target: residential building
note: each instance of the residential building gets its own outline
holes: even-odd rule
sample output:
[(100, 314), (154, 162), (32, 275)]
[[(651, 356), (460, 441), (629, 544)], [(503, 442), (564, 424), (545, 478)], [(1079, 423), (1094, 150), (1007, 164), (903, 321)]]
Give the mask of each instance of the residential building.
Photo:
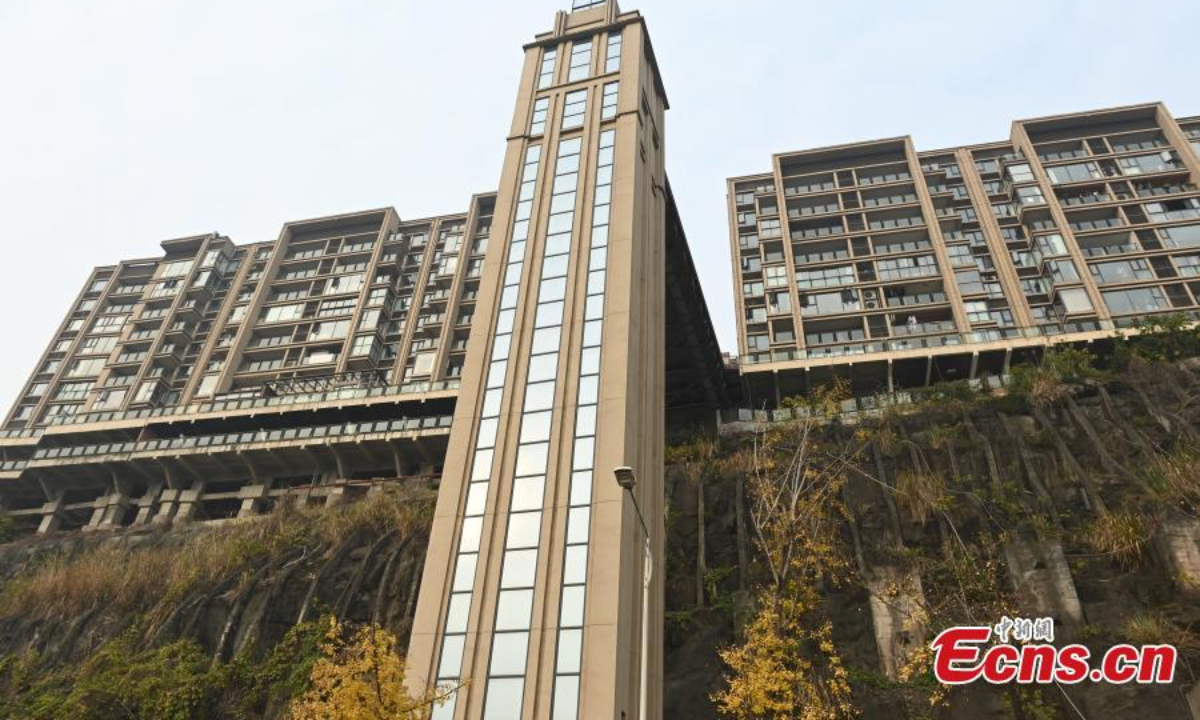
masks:
[(909, 136), (774, 155), (771, 172), (728, 180), (729, 211), (742, 370), (750, 403), (767, 406), (838, 376), (850, 379), (858, 395), (945, 380), (996, 378), (1006, 373), (1014, 355), (1058, 342), (1104, 340), (1137, 319), (1156, 314), (1200, 315), (1200, 193), (1197, 189), (1200, 118), (1174, 118), (1161, 102), (1014, 122), (1009, 141), (919, 152)]

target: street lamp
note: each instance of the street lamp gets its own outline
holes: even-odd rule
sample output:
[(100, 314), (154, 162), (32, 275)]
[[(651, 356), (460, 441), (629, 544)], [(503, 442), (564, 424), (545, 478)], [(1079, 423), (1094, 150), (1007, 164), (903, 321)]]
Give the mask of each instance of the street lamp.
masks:
[(653, 565), (653, 559), (650, 533), (634, 492), (637, 482), (633, 468), (626, 466), (614, 468), (613, 473), (618, 484), (630, 497), (641, 525), (644, 537), (644, 570), (641, 624), (642, 634), (641, 671), (639, 707), (639, 720), (647, 720), (648, 672), (649, 645), (650, 641), (649, 624), (650, 588)]

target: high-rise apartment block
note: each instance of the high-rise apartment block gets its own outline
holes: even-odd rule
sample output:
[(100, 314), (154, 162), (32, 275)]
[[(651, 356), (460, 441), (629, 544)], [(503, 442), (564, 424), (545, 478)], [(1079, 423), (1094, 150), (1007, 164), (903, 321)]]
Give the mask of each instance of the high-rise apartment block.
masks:
[(1197, 314), (1200, 309), (1200, 118), (1176, 119), (1159, 103), (1015, 122), (1009, 141), (932, 151), (917, 151), (908, 137), (777, 154), (770, 173), (729, 179), (729, 208), (742, 370), (750, 401), (768, 405), (839, 375), (850, 379), (859, 393), (1005, 373), (1014, 352), (1058, 342), (1106, 338), (1138, 317), (1162, 313)]

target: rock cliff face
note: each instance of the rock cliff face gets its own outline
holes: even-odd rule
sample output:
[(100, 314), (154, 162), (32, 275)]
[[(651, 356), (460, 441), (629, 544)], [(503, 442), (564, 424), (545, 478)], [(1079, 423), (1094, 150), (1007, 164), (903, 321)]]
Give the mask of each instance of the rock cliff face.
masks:
[[(374, 623), (391, 631), (406, 643), (416, 602), (434, 493), (431, 488), (407, 488), (400, 492), (381, 492), (342, 508), (285, 511), (266, 517), (225, 523), (32, 538), (0, 547), (0, 574), (6, 583), (0, 607), (0, 666), (9, 703), (0, 715), (44, 717), (19, 696), (37, 691), (55, 702), (77, 682), (89, 658), (121, 641), (132, 651), (147, 651), (185, 640), (191, 653), (211, 659), (216, 667), (263, 667), (270, 663), (301, 666), (312, 657), (271, 655), (293, 628), (311, 626), (319, 616), (331, 615), (352, 623)], [(225, 679), (207, 679), (209, 698), (177, 717), (278, 717), (294, 689), (303, 685), (303, 678), (292, 678), (289, 687), (257, 687), (262, 696), (246, 703), (244, 698), (220, 696), (251, 691)]]
[[(847, 518), (839, 538), (851, 568), (846, 581), (821, 587), (822, 615), (833, 623), (834, 643), (850, 674), (855, 706), (868, 718), (1200, 717), (1200, 690), (1196, 690), (1200, 619), (1200, 520), (1196, 519), (1200, 495), (1200, 387), (1195, 366), (1136, 365), (1127, 372), (1076, 383), (1034, 382), (1021, 393), (991, 397), (954, 388), (927, 396), (905, 410), (888, 410), (876, 417), (834, 421), (820, 431), (865, 437), (866, 445), (841, 493)], [(746, 466), (728, 461), (751, 442), (753, 427), (726, 434), (706, 461), (684, 447), (667, 455), (680, 461), (668, 467), (669, 518), (666, 704), (670, 718), (717, 717), (710, 695), (724, 685), (718, 649), (736, 642), (762, 576), (746, 506)], [(1096, 657), (1116, 643), (1175, 643), (1181, 651), (1173, 686), (1081, 684), (1064, 688), (955, 688), (941, 698), (919, 656), (934, 634), (950, 624), (994, 624), (1002, 614), (1055, 618), (1058, 642), (1084, 642)]]

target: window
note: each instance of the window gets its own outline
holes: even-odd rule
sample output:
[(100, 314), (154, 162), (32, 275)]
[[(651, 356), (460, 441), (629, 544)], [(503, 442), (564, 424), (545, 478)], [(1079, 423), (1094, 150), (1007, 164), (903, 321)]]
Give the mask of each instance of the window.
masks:
[(194, 259), (193, 260), (179, 261), (166, 263), (162, 265), (162, 269), (158, 278), (173, 278), (185, 276), (189, 273), (194, 263)]
[(93, 383), (89, 382), (73, 382), (60, 385), (57, 393), (54, 397), (55, 400), (78, 400), (84, 398), (88, 392), (92, 387)]
[(304, 308), (304, 304), (294, 304), (290, 305), (286, 305), (270, 307), (265, 310), (262, 316), (262, 322), (267, 323), (284, 322), (296, 320), (302, 317)]
[(622, 43), (622, 36), (621, 31), (609, 32), (607, 46), (606, 57), (605, 72), (610, 73), (619, 70), (621, 57)]
[(587, 90), (578, 90), (567, 94), (565, 100), (561, 129), (565, 130), (582, 127), (586, 110)]
[(1066, 255), (1067, 251), (1064, 240), (1060, 234), (1055, 233), (1035, 237), (1035, 244), (1038, 251), (1047, 257)]
[(852, 284), (856, 281), (853, 267), (849, 265), (838, 266), (808, 271), (796, 271), (797, 286), (803, 289), (811, 289)]
[(1177, 248), (1195, 247), (1200, 246), (1200, 224), (1173, 227), (1163, 229), (1160, 231), (1165, 237), (1167, 246)]
[(1021, 205), (1025, 206), (1045, 204), (1045, 199), (1041, 190), (1038, 186), (1017, 187), (1017, 195)]
[(1095, 162), (1086, 162), (1046, 168), (1052, 184), (1062, 184), (1102, 178), (1103, 176)]
[(99, 336), (97, 337), (87, 337), (82, 343), (79, 350), (79, 354), (107, 354), (114, 348), (118, 340), (118, 336)]
[(1058, 295), (1057, 302), (1067, 315), (1093, 312), (1093, 307), (1086, 291), (1081, 288), (1074, 288), (1061, 291)]
[(861, 310), (858, 291), (847, 289), (839, 292), (809, 294), (801, 293), (800, 298), (801, 315), (819, 315)]
[(1079, 275), (1073, 262), (1069, 259), (1061, 259), (1047, 262), (1046, 267), (1049, 274), (1053, 280), (1054, 284), (1067, 282), (1071, 282), (1079, 280)]
[(538, 89), (544, 89), (548, 87), (553, 83), (555, 64), (557, 53), (555, 48), (548, 48), (544, 50), (539, 72)]
[(78, 360), (73, 363), (67, 374), (68, 377), (86, 377), (98, 375), (105, 365), (105, 358), (93, 358), (89, 359)]
[(619, 83), (615, 82), (611, 82), (604, 85), (603, 91), (601, 113), (601, 120), (607, 120), (616, 116), (617, 112)]
[(1177, 200), (1166, 200), (1162, 202), (1147, 203), (1144, 208), (1152, 222), (1165, 222), (1194, 219), (1200, 217), (1200, 199), (1190, 198)]
[(1118, 162), (1124, 175), (1136, 175), (1160, 172), (1176, 168), (1178, 164), (1171, 151), (1139, 156), (1118, 158)]
[(1149, 287), (1124, 290), (1108, 291), (1101, 293), (1104, 301), (1112, 314), (1117, 315), (1156, 311), (1169, 308), (1169, 304), (1165, 295), (1160, 287)]
[(1007, 169), (1007, 173), (1011, 181), (1016, 183), (1025, 182), (1030, 182), (1035, 179), (1030, 166), (1025, 163), (1010, 165)]
[(312, 340), (322, 340), (339, 339), (343, 338), (348, 334), (350, 320), (341, 320), (334, 322), (324, 322), (314, 324), (309, 339)]
[(530, 135), (538, 135), (544, 133), (549, 105), (549, 97), (537, 98), (534, 105), (530, 131)]
[(1127, 282), (1138, 280), (1153, 279), (1154, 275), (1148, 263), (1141, 259), (1134, 259), (1096, 263), (1089, 266), (1089, 270), (1098, 283), (1106, 283)]
[(765, 267), (764, 274), (765, 283), (766, 287), (783, 287), (787, 285), (786, 267), (781, 266)]
[(592, 44), (592, 40), (576, 41), (572, 46), (567, 82), (573, 82), (587, 78), (590, 74)]
[(1174, 257), (1175, 264), (1178, 269), (1181, 276), (1190, 277), (1200, 276), (1200, 255), (1183, 255)]

